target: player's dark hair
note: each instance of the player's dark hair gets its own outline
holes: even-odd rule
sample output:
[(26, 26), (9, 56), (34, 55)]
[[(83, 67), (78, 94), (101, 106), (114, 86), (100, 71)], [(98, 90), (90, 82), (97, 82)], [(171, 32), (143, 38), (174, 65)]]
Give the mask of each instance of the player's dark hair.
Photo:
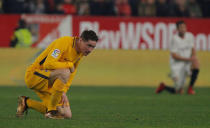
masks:
[(176, 27), (178, 28), (181, 24), (185, 24), (186, 23), (182, 20), (176, 22)]
[(87, 41), (91, 40), (92, 41), (96, 41), (97, 42), (98, 41), (98, 37), (94, 31), (92, 30), (84, 30), (81, 35), (80, 37), (85, 41)]

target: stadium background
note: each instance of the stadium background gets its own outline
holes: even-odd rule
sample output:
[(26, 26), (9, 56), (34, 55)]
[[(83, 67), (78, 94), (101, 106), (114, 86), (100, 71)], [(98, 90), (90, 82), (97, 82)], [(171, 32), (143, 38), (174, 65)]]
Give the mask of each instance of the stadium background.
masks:
[[(175, 31), (175, 26), (174, 22), (180, 19), (180, 18), (161, 18), (113, 17), (86, 17), (66, 15), (65, 16), (55, 15), (29, 15), (25, 14), (19, 15), (0, 15), (0, 26), (1, 28), (0, 33), (2, 36), (0, 40), (2, 48), (0, 49), (2, 54), (0, 56), (4, 61), (1, 62), (1, 76), (0, 85), (24, 85), (24, 72), (27, 66), (32, 63), (34, 58), (39, 54), (42, 49), (47, 47), (49, 43), (55, 39), (62, 36), (69, 35), (75, 36), (85, 29), (93, 29), (99, 34), (100, 40), (97, 45), (97, 49), (94, 53), (87, 57), (80, 67), (76, 78), (73, 82), (74, 85), (117, 85), (142, 86), (140, 85), (149, 86), (157, 86), (162, 80), (172, 85), (172, 82), (168, 76), (170, 72), (169, 65), (169, 50), (168, 52), (170, 38)], [(209, 61), (210, 39), (209, 31), (210, 23), (209, 25), (210, 19), (197, 19), (181, 18), (183, 20), (187, 23), (188, 30), (194, 34), (195, 44), (196, 48), (198, 51), (198, 57), (201, 63), (201, 73), (196, 85), (203, 86), (208, 86), (210, 82), (208, 78), (210, 71), (208, 67)], [(10, 38), (17, 23), (20, 18), (25, 19), (29, 26), (35, 29), (33, 34), (35, 42), (31, 48), (20, 48), (16, 49), (12, 48), (6, 48), (9, 46)]]

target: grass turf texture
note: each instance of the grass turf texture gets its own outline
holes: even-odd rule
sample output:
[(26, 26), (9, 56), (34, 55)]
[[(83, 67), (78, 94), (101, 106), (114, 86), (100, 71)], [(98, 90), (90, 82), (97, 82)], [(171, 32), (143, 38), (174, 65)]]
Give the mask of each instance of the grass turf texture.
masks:
[(12, 87), (0, 86), (0, 102), (1, 100), (0, 109), (0, 128), (45, 128), (43, 127), (52, 128), (210, 128), (210, 104), (209, 100), (210, 96), (210, 88), (196, 88), (197, 94), (192, 96), (186, 95), (172, 95), (165, 92), (159, 95), (154, 94), (155, 88), (147, 87), (96, 87), (72, 86), (68, 95), (71, 103), (71, 108), (73, 112), (73, 118), (70, 120), (56, 120), (46, 119), (36, 111), (30, 110), (26, 118), (19, 119), (14, 116), (16, 111), (17, 101), (17, 97), (20, 95), (27, 95), (34, 99), (38, 99), (35, 93), (25, 87)]

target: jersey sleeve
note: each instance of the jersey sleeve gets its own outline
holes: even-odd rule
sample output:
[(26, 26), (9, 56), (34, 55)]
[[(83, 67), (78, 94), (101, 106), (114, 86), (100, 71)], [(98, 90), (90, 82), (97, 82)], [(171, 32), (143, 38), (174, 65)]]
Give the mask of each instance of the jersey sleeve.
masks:
[(68, 47), (68, 41), (69, 41), (68, 37), (63, 37), (58, 39), (54, 42), (55, 44), (51, 49), (43, 65), (44, 69), (56, 69), (67, 68), (71, 68), (75, 65), (71, 62), (60, 62), (59, 60), (66, 51)]
[(173, 53), (177, 53), (178, 51), (177, 45), (174, 37), (171, 39), (170, 46), (170, 52)]

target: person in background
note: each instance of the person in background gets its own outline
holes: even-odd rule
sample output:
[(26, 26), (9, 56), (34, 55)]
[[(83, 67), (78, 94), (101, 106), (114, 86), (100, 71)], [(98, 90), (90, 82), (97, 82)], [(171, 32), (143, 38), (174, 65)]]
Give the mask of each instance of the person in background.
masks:
[(131, 16), (131, 8), (128, 2), (128, 0), (116, 0), (115, 2), (116, 10), (116, 14), (120, 16)]
[(155, 16), (161, 17), (165, 17), (169, 16), (169, 7), (166, 0), (158, 0), (157, 2), (156, 11), (157, 15)]
[(195, 1), (197, 0), (189, 0), (188, 5), (189, 10), (191, 18), (192, 17), (202, 17), (202, 14), (201, 9), (197, 2)]
[(194, 46), (194, 38), (192, 34), (193, 33), (187, 32), (187, 28), (185, 22), (183, 21), (177, 21), (176, 24), (177, 29), (178, 33), (174, 35), (171, 41), (170, 46), (170, 53), (171, 51), (170, 60), (171, 73), (170, 75), (172, 79), (174, 82), (175, 87), (174, 88), (166, 85), (167, 84), (162, 83), (161, 82), (159, 86), (156, 90), (156, 93), (160, 93), (164, 90), (165, 90), (173, 94), (181, 94), (183, 93), (183, 89), (185, 82), (187, 76), (190, 75), (190, 79), (189, 86), (187, 92), (190, 96), (191, 95), (195, 94), (195, 90), (194, 92), (193, 87), (197, 79), (199, 72), (199, 63)]
[(0, 13), (3, 13), (3, 0), (0, 0)]
[(79, 0), (81, 1), (78, 0), (76, 4), (77, 6), (77, 14), (81, 16), (85, 16), (90, 15), (90, 6), (88, 0)]
[(15, 29), (14, 33), (10, 42), (10, 47), (30, 47), (32, 44), (32, 35), (28, 28), (27, 29), (27, 25), (26, 22), (22, 19), (20, 19), (18, 23), (18, 27)]
[(185, 0), (177, 0), (175, 1), (174, 14), (175, 12), (174, 16), (179, 17), (190, 17), (190, 14), (189, 9), (187, 5), (187, 1)]
[(128, 2), (131, 8), (132, 16), (138, 16), (138, 4), (139, 0), (128, 0)]
[(100, 15), (107, 16), (111, 16), (115, 15), (114, 5), (114, 1), (110, 0), (91, 0), (89, 4), (90, 6), (90, 13), (91, 15), (100, 16)]
[(64, 14), (68, 14), (75, 15), (77, 11), (76, 8), (75, 4), (74, 4), (73, 0), (64, 0), (64, 2), (62, 4), (62, 8), (64, 12)]
[(140, 0), (138, 7), (138, 15), (141, 16), (145, 16), (149, 17), (156, 16), (156, 9), (155, 0)]

